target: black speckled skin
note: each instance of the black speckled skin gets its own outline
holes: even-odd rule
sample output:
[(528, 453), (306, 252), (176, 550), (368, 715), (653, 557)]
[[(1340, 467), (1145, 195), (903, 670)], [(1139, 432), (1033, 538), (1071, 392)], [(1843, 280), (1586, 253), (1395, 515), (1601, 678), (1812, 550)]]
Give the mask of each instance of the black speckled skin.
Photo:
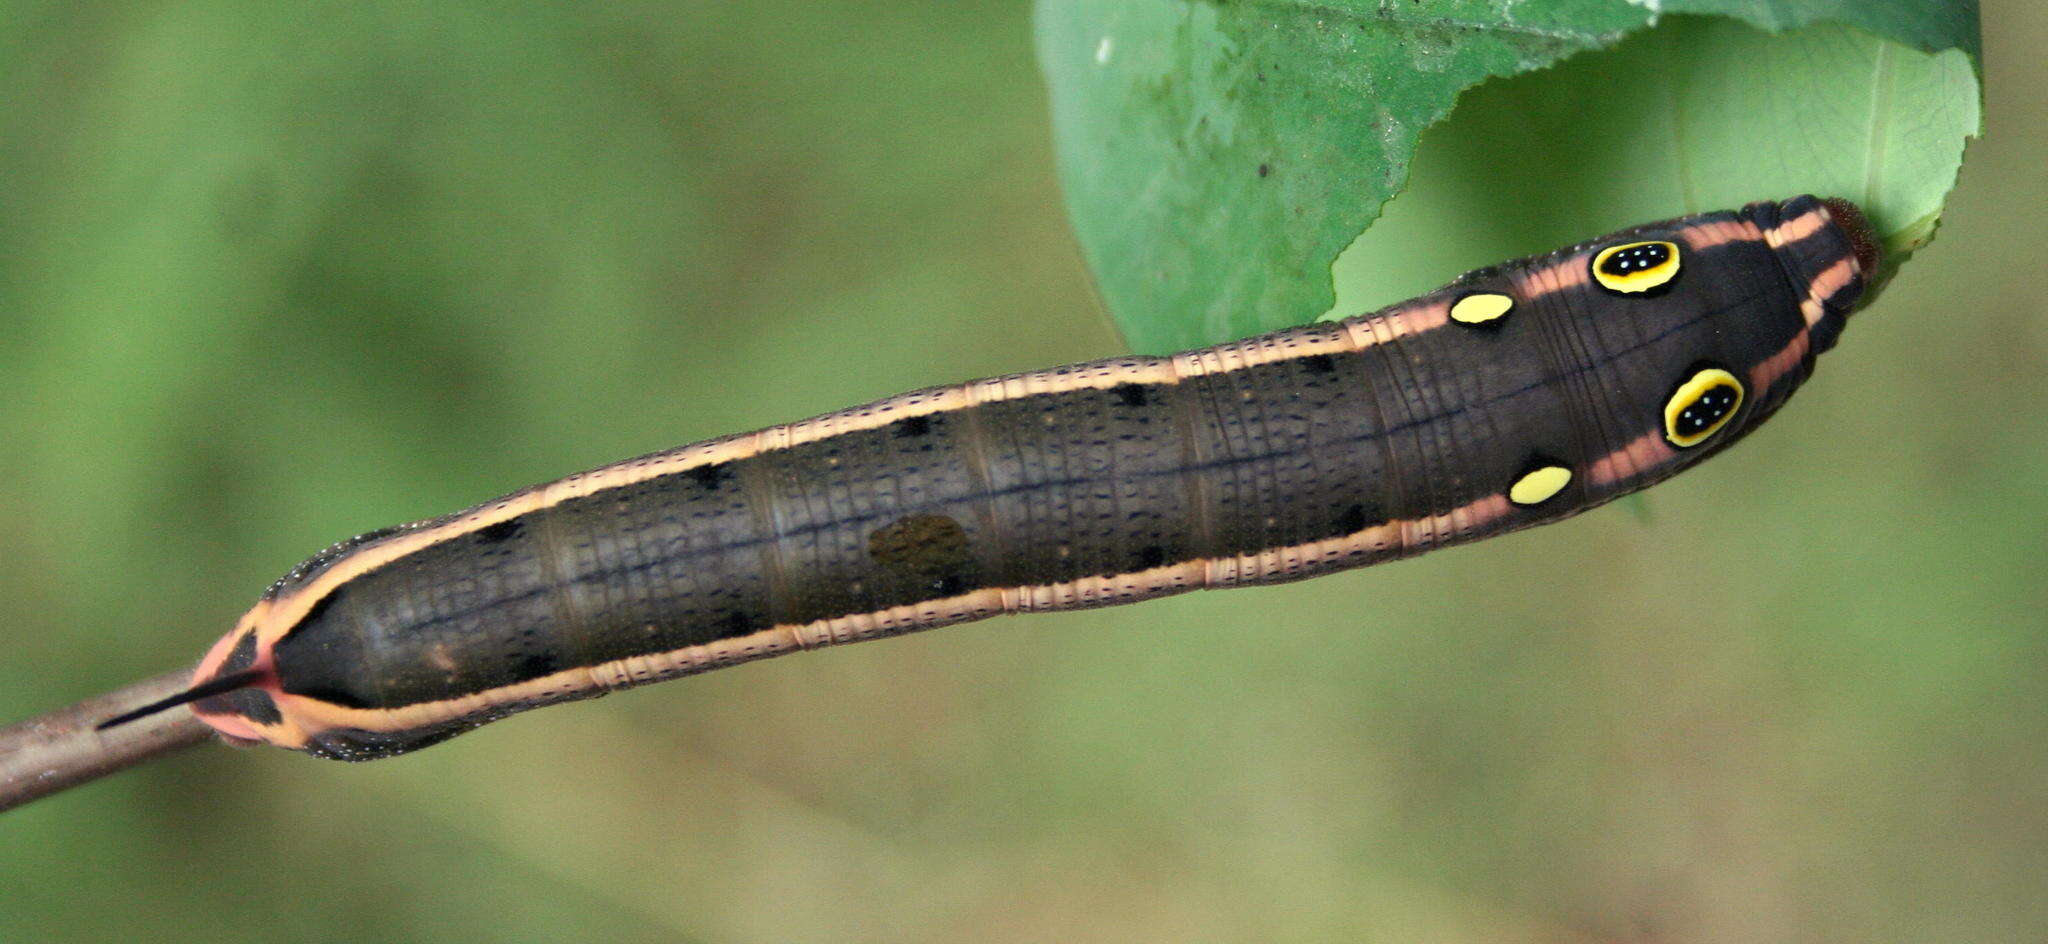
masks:
[[(1649, 225), (1565, 250), (1472, 273), (1440, 291), (1369, 317), (1393, 338), (1331, 351), (1348, 326), (1320, 323), (1222, 347), (1230, 351), (1295, 347), (1311, 352), (1164, 381), (1069, 389), (945, 410), (621, 485), (448, 537), (353, 578), (328, 592), (274, 647), (283, 692), (371, 712), (492, 690), (561, 671), (997, 587), (1039, 586), (1296, 546), (1476, 508), (1454, 527), (1435, 523), (1337, 559), (1252, 575), (1244, 583), (1303, 577), (1563, 518), (1659, 480), (1736, 440), (1779, 406), (1838, 332), (1862, 281), (1829, 295), (1809, 353), (1802, 305), (1819, 272), (1854, 253), (1848, 236), (1832, 225), (1780, 251), (1758, 237), (1685, 251), (1677, 280), (1648, 296), (1619, 296), (1588, 280), (1547, 290), (1532, 272), (1575, 272), (1598, 248), (1631, 239), (1675, 239), (1704, 223), (1730, 220), (1768, 230), (1818, 205), (1805, 198)], [(1768, 390), (1752, 390), (1731, 424), (1701, 446), (1602, 482), (1600, 462), (1661, 429), (1665, 401), (1698, 364), (1717, 365), (1743, 377), (1797, 342), (1798, 364)], [(1563, 464), (1576, 474), (1561, 494), (1533, 508), (1488, 505), (1536, 462)], [(1514, 296), (1514, 310), (1489, 324), (1429, 323), (1429, 312), (1480, 290)], [(434, 739), (388, 730), (374, 738), (390, 753)], [(324, 568), (324, 560), (283, 580), (273, 594), (294, 593)]]

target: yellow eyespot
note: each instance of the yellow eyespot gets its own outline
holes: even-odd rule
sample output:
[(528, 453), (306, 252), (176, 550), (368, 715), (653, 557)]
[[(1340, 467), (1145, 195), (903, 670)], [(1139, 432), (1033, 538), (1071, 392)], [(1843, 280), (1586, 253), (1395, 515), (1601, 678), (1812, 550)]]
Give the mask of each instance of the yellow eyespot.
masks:
[(1744, 386), (1735, 376), (1720, 368), (1706, 368), (1698, 371), (1682, 384), (1671, 397), (1664, 408), (1665, 435), (1669, 442), (1681, 448), (1692, 447), (1702, 442), (1728, 424), (1744, 400)]
[(1454, 303), (1450, 308), (1449, 315), (1452, 320), (1462, 323), (1475, 325), (1493, 321), (1509, 313), (1514, 308), (1514, 299), (1509, 295), (1483, 292), (1465, 296)]
[(1514, 505), (1531, 506), (1543, 503), (1555, 496), (1567, 486), (1572, 478), (1571, 470), (1561, 465), (1545, 465), (1524, 473), (1509, 489), (1508, 498)]
[(1676, 278), (1680, 269), (1680, 251), (1677, 244), (1667, 241), (1646, 241), (1621, 244), (1604, 249), (1595, 255), (1591, 264), (1592, 275), (1601, 286), (1618, 293), (1639, 294), (1666, 286)]

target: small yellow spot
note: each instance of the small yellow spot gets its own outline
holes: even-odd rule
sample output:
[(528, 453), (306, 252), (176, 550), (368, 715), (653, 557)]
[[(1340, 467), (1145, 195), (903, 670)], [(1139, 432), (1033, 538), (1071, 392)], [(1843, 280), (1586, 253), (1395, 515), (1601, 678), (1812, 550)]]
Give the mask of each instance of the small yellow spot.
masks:
[(1556, 495), (1568, 485), (1573, 476), (1571, 470), (1563, 466), (1550, 465), (1538, 468), (1525, 474), (1514, 483), (1508, 493), (1510, 501), (1516, 505), (1531, 506), (1543, 503)]
[(1463, 297), (1453, 304), (1449, 313), (1452, 320), (1467, 324), (1480, 324), (1497, 319), (1509, 313), (1514, 308), (1514, 299), (1508, 295), (1496, 293), (1477, 293)]
[(1677, 244), (1669, 241), (1644, 241), (1620, 244), (1606, 248), (1595, 255), (1591, 264), (1592, 275), (1599, 284), (1615, 292), (1626, 294), (1642, 293), (1664, 286), (1677, 277), (1681, 266), (1681, 253)]
[(1684, 448), (1699, 444), (1728, 424), (1739, 409), (1744, 399), (1744, 388), (1741, 381), (1724, 369), (1706, 368), (1697, 372), (1677, 389), (1664, 408), (1665, 436), (1674, 445)]

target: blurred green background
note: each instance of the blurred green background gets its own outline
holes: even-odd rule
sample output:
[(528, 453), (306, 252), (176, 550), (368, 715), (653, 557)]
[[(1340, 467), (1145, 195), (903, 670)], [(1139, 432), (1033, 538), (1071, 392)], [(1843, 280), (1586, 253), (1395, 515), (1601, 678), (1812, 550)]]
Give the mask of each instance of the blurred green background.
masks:
[[(0, 818), (0, 939), (822, 941), (2020, 941), (2048, 936), (2048, 327), (2038, 235), (2048, 214), (2048, 11), (2032, 0), (1985, 0), (1990, 135), (1974, 146), (1941, 236), (1855, 324), (1798, 402), (1741, 448), (1651, 493), (1647, 518), (1616, 509), (1466, 549), (1283, 588), (1188, 596), (1122, 609), (1002, 620), (763, 663), (520, 717), (409, 758), (350, 767), (274, 750), (201, 749), (33, 804)], [(1025, 1), (766, 0), (749, 4), (56, 3), (0, 2), (0, 719), (14, 720), (195, 659), (275, 575), (329, 541), (619, 458), (926, 385), (1119, 352), (1064, 222)]]

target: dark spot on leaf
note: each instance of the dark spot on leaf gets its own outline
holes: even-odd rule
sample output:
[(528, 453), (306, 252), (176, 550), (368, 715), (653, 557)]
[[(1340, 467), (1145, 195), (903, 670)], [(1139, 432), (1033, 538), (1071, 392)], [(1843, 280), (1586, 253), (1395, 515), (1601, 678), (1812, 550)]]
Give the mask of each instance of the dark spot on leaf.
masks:
[(1271, 172), (1271, 168), (1269, 164), (1261, 163), (1257, 169), (1258, 176), (1262, 178), (1268, 177)]

